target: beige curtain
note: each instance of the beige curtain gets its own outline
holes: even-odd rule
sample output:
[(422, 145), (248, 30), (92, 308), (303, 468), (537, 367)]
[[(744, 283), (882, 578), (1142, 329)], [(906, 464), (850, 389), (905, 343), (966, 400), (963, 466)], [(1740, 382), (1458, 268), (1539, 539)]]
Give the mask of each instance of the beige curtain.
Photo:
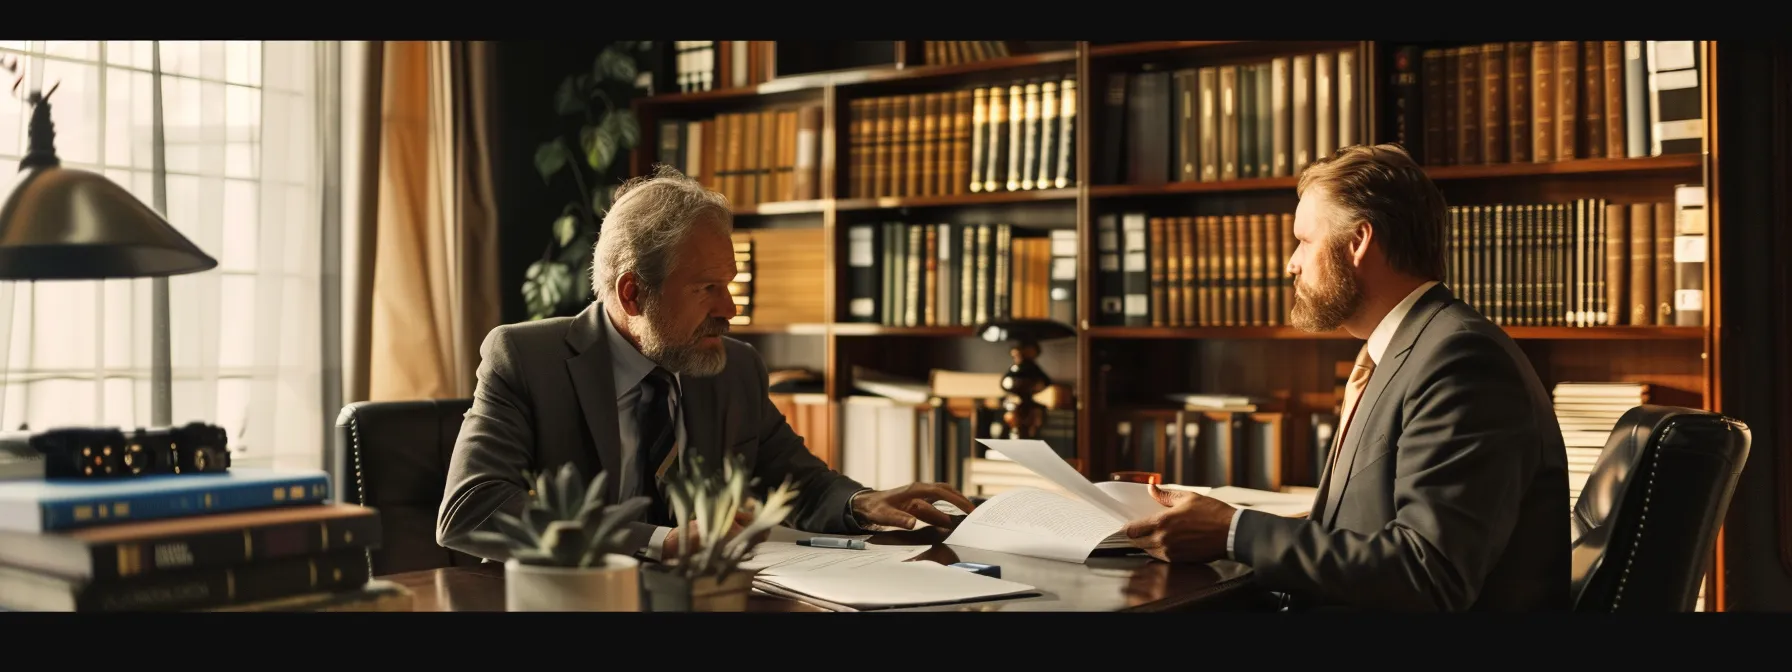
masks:
[(472, 393), (480, 343), (499, 318), (496, 215), (492, 161), (496, 119), (492, 115), (494, 55), (489, 42), (383, 42), (370, 47), (368, 100), (379, 100), (377, 119), (367, 119), (360, 146), (377, 165), (362, 164), (361, 220), (356, 255), (346, 265), (358, 269), (346, 310), (361, 310), (346, 339), (353, 349), (344, 391), (346, 401), (430, 399), (468, 397)]

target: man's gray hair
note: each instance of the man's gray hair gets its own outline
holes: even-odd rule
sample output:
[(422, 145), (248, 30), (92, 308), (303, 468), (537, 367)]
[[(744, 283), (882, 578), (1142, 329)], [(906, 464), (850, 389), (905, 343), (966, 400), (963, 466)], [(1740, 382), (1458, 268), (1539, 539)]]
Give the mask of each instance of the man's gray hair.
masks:
[(599, 302), (613, 300), (617, 278), (627, 273), (635, 273), (646, 292), (657, 295), (670, 271), (674, 252), (699, 223), (715, 225), (724, 236), (732, 232), (732, 212), (728, 198), (707, 188), (670, 166), (658, 165), (650, 176), (631, 178), (618, 188), (613, 202), (603, 220), (595, 247), (591, 273), (592, 288)]

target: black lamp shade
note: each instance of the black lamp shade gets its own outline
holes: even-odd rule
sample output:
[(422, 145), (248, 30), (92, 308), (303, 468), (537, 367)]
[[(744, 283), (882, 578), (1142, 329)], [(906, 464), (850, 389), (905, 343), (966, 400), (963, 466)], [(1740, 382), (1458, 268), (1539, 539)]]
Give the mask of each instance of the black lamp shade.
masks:
[(21, 280), (92, 279), (168, 276), (214, 269), (218, 262), (191, 243), (160, 215), (117, 184), (96, 173), (57, 166), (29, 168), (0, 210), (0, 279)]

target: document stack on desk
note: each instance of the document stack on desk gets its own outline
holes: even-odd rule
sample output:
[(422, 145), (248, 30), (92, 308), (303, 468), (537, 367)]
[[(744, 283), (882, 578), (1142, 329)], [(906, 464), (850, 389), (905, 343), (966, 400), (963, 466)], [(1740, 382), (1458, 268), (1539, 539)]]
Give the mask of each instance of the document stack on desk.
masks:
[[(834, 568), (845, 569), (907, 561), (925, 552), (929, 547), (925, 545), (885, 545), (865, 543), (869, 535), (853, 536), (813, 534), (780, 527), (774, 529), (767, 539), (754, 547), (751, 558), (739, 564), (742, 569), (755, 570), (762, 576), (802, 573)], [(863, 545), (858, 548), (829, 548), (802, 544), (817, 538), (851, 540)]]
[[(1127, 522), (1160, 512), (1166, 508), (1150, 495), (1148, 485), (1126, 482), (1091, 483), (1043, 441), (978, 439), (980, 443), (1065, 489), (1070, 495), (1029, 488), (1006, 491), (984, 502), (956, 527), (945, 543), (1021, 555), (1081, 563), (1095, 550), (1133, 548), (1123, 529)], [(1304, 516), (1311, 503), (1311, 495), (1295, 495), (1233, 487), (1211, 488), (1176, 487), (1219, 499), (1240, 508), (1254, 508), (1279, 515)]]
[(1036, 590), (1034, 586), (991, 577), (925, 560), (885, 563), (853, 567), (832, 567), (811, 571), (769, 576), (762, 574), (755, 579), (755, 587), (768, 593), (793, 598), (835, 611), (856, 611), (949, 604), (1016, 597), (1032, 593)]

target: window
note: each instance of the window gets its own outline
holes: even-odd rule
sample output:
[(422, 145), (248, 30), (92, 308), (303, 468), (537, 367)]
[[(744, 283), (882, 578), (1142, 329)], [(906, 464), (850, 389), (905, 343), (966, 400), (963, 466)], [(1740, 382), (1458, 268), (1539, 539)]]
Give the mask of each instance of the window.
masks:
[[(215, 270), (170, 278), (173, 422), (208, 421), (228, 430), (236, 466), (319, 467), (326, 425), (321, 390), (320, 273), (323, 232), (323, 153), (319, 127), (320, 51), (334, 46), (318, 42), (167, 42), (160, 42), (167, 220), (220, 264)], [(0, 282), (0, 429), (103, 425), (131, 429), (150, 425), (151, 280)], [(56, 149), (65, 167), (101, 173), (154, 208), (153, 41), (0, 41), (0, 54), (19, 57), (25, 79), (17, 95), (0, 103), (0, 194), (12, 192), (31, 114), (22, 94), (57, 85), (51, 100)]]

